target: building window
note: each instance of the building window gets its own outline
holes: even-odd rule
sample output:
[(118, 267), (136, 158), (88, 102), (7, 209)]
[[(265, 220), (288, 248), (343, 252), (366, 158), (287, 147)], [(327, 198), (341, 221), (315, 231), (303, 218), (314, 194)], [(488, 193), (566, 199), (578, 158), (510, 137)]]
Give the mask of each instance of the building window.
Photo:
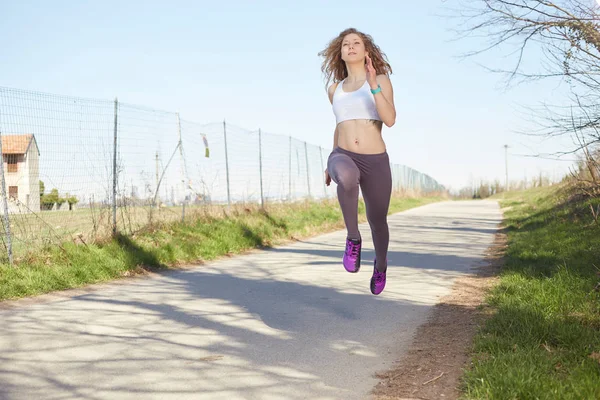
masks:
[(17, 200), (18, 200), (18, 186), (9, 186), (9, 198), (11, 198)]
[(7, 164), (7, 172), (11, 173), (12, 172), (18, 172), (18, 155), (16, 154), (5, 154), (4, 158)]

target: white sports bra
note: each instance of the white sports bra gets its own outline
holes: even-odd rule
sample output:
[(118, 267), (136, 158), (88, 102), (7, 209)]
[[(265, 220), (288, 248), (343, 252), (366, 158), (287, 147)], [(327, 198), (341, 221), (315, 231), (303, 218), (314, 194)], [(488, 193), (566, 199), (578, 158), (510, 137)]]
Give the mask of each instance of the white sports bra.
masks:
[(334, 93), (332, 103), (333, 112), (336, 118), (336, 125), (347, 120), (360, 119), (381, 120), (376, 108), (375, 100), (366, 81), (359, 89), (351, 92), (344, 92), (343, 87), (344, 79), (338, 85)]

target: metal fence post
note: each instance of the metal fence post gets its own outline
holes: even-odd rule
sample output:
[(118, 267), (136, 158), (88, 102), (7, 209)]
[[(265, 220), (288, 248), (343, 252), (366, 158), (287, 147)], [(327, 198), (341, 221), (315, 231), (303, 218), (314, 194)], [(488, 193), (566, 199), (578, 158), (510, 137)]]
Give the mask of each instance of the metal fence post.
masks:
[(226, 123), (227, 122), (223, 121), (224, 137), (225, 150), (226, 172), (227, 193), (228, 205), (230, 208), (231, 204), (230, 189), (229, 168), (228, 158), (227, 139), (227, 134)]
[(289, 201), (293, 200), (292, 199), (292, 177), (291, 179), (292, 171), (292, 138), (290, 135), (289, 140), (289, 173), (288, 180), (289, 180), (288, 185), (289, 195), (288, 193)]
[(2, 146), (2, 135), (0, 129), (0, 164), (1, 186), (1, 191), (3, 203), (3, 220), (5, 229), (7, 249), (8, 257), (10, 265), (14, 264), (13, 263), (12, 242), (11, 238), (10, 223), (8, 213), (8, 201), (6, 193), (6, 188), (4, 168), (4, 160)]
[(185, 221), (185, 210), (187, 198), (186, 179), (185, 161), (183, 152), (183, 148), (181, 127), (180, 116), (178, 112), (176, 113), (178, 128), (178, 144), (181, 161), (180, 172), (181, 172), (181, 176), (183, 191), (182, 211), (181, 222), (184, 223)]
[(113, 236), (116, 236), (117, 230), (117, 222), (116, 218), (117, 214), (116, 207), (117, 177), (117, 141), (118, 119), (118, 98), (115, 98), (114, 107), (114, 124), (113, 147), (113, 177), (112, 200), (112, 230)]
[(392, 173), (392, 193), (397, 191), (398, 189), (398, 187), (396, 185), (397, 181), (396, 170), (396, 166), (392, 163), (390, 161), (390, 170)]
[[(322, 148), (323, 147), (319, 146), (320, 159), (321, 165), (321, 170), (324, 173), (323, 157), (322, 152)], [(325, 181), (325, 179), (323, 179), (323, 183), (324, 195), (326, 199), (327, 197), (327, 191)]]
[(304, 144), (305, 150), (306, 168), (307, 177), (308, 195), (309, 198), (313, 197), (311, 195), (309, 172), (308, 156), (307, 149), (307, 143), (305, 140)]
[(261, 130), (260, 127), (258, 132), (259, 144), (259, 165), (260, 187), (260, 191), (261, 207), (264, 207), (263, 183), (263, 179), (262, 160), (262, 139)]

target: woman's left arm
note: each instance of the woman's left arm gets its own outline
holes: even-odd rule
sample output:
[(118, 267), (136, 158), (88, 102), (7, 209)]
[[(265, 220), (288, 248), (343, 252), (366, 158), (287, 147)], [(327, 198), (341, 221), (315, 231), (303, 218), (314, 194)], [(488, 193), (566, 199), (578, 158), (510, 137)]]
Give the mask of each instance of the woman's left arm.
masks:
[(376, 85), (369, 84), (372, 90), (376, 90), (378, 84), (382, 89), (377, 93), (373, 95), (376, 103), (376, 107), (379, 115), (386, 126), (390, 127), (394, 125), (396, 117), (396, 113), (393, 95), (393, 88), (388, 75), (376, 75)]

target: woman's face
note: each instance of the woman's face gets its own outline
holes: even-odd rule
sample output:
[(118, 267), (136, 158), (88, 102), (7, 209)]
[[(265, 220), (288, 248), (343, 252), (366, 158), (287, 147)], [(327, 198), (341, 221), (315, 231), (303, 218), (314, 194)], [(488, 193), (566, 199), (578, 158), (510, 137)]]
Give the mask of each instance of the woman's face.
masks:
[(365, 47), (364, 42), (360, 36), (354, 33), (352, 33), (345, 36), (342, 42), (341, 52), (342, 58), (345, 62), (350, 63), (361, 61), (365, 59), (366, 51)]

